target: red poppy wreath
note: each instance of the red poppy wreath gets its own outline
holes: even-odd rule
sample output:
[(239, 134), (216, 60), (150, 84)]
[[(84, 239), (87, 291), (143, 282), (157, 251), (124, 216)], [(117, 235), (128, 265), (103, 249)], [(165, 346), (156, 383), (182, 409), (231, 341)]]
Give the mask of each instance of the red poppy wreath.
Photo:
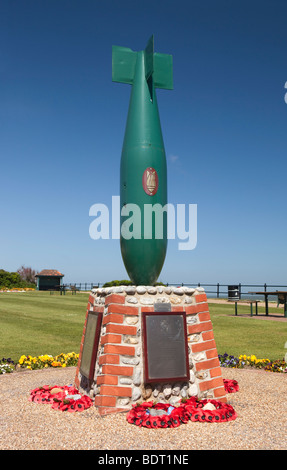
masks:
[(35, 389), (30, 392), (29, 401), (40, 403), (47, 403), (51, 404), (53, 409), (58, 409), (62, 411), (70, 411), (68, 412), (82, 411), (88, 408), (92, 405), (92, 400), (88, 396), (79, 394), (78, 390), (71, 386), (49, 386), (45, 385)]
[(176, 427), (181, 426), (179, 425), (188, 421), (186, 414), (183, 407), (176, 408), (168, 404), (161, 403), (153, 404), (153, 402), (145, 402), (139, 405), (133, 405), (132, 409), (128, 412), (127, 417), (128, 422), (142, 427), (153, 428), (159, 428)]
[(208, 399), (199, 400), (195, 397), (191, 397), (191, 398), (185, 401), (182, 405), (185, 409), (185, 411), (191, 421), (221, 422), (231, 421), (236, 419), (237, 415), (234, 409), (231, 405), (222, 402), (218, 400)]
[[(153, 428), (158, 428), (177, 427), (183, 423), (187, 423), (190, 419), (191, 421), (210, 422), (225, 422), (237, 419), (237, 414), (232, 406), (219, 400), (209, 399), (200, 400), (196, 397), (193, 397), (181, 402), (178, 407), (174, 407), (168, 404), (161, 403), (153, 404), (153, 402), (145, 402), (141, 404), (135, 404), (127, 414), (127, 420), (129, 423), (144, 427)], [(239, 390), (238, 381), (224, 379), (225, 390), (229, 393), (233, 393)]]
[(237, 415), (235, 411), (231, 405), (215, 400), (210, 399), (198, 400), (195, 396), (183, 402), (178, 407), (174, 407), (164, 403), (153, 404), (153, 402), (145, 402), (139, 405), (134, 405), (127, 415), (127, 420), (129, 423), (144, 427), (153, 428), (158, 428), (177, 427), (183, 423), (187, 423), (190, 419), (191, 421), (210, 422), (226, 422), (236, 419)]

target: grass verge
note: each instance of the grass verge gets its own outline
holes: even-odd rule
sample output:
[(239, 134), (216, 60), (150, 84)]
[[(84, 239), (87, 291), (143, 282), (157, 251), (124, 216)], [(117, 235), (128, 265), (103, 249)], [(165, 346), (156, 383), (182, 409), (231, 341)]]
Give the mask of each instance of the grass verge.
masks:
[[(36, 356), (47, 354), (54, 356), (64, 353), (79, 352), (89, 293), (66, 294), (61, 296), (58, 292), (50, 296), (50, 293), (36, 291), (21, 293), (0, 293), (0, 357), (10, 358), (17, 363), (22, 354)], [(249, 316), (249, 306), (240, 306), (241, 313), (247, 313), (244, 317), (240, 316), (234, 317), (234, 304), (215, 304), (209, 303), (210, 312), (218, 354), (228, 353), (237, 357), (241, 354), (249, 355), (253, 354), (260, 359), (267, 358), (271, 360), (283, 359), (287, 351), (284, 347), (287, 340), (287, 322), (282, 322), (257, 318)], [(259, 309), (259, 313), (263, 313), (264, 309)], [(282, 309), (275, 309), (282, 314)]]

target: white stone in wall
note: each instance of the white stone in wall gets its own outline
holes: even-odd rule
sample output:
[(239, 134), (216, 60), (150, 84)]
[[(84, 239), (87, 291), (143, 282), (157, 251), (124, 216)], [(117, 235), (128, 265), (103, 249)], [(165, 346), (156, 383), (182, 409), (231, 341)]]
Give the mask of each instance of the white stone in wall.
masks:
[(129, 325), (136, 325), (138, 322), (138, 316), (135, 315), (135, 316), (126, 317), (125, 320), (126, 324)]
[(178, 403), (180, 402), (181, 398), (178, 396), (172, 396), (169, 401), (170, 405), (174, 406)]
[(146, 287), (144, 286), (138, 286), (137, 285), (136, 290), (137, 293), (142, 295), (142, 294), (146, 293)]
[(178, 287), (173, 289), (173, 293), (177, 295), (183, 295), (184, 293), (184, 291), (182, 287)]
[(132, 379), (124, 377), (122, 377), (121, 379), (120, 377), (119, 383), (123, 385), (131, 385), (132, 383)]
[(135, 367), (134, 369), (133, 380), (133, 384), (136, 385), (140, 385), (141, 383), (141, 368), (139, 367)]
[(126, 298), (126, 300), (128, 303), (137, 304), (138, 302), (137, 298), (133, 296), (134, 297), (130, 297)]
[(173, 387), (172, 391), (172, 395), (174, 395), (178, 396), (180, 393), (180, 388), (181, 388), (180, 384), (175, 384)]
[(190, 377), (189, 382), (192, 383), (190, 384), (195, 383), (195, 375), (193, 371), (194, 370), (190, 370)]
[(186, 295), (192, 295), (195, 291), (195, 289), (193, 288), (187, 287), (183, 287), (183, 289)]
[(188, 337), (188, 341), (193, 342), (198, 342), (201, 338), (200, 334), (194, 334), (189, 336)]
[(186, 318), (187, 324), (196, 324), (197, 322), (197, 316), (195, 315), (187, 315)]
[(132, 390), (132, 401), (137, 401), (140, 397), (141, 399), (141, 389), (138, 387), (133, 387)]
[(126, 406), (128, 405), (130, 401), (129, 398), (121, 398), (120, 400), (119, 398), (117, 402), (118, 406)]
[(143, 391), (142, 395), (144, 400), (146, 400), (150, 398), (152, 394), (152, 387), (150, 385), (146, 385), (143, 389)]
[(190, 397), (195, 396), (199, 395), (198, 394), (198, 387), (196, 383), (192, 383), (194, 384), (191, 384), (188, 390), (188, 394)]
[(194, 368), (194, 364), (192, 355), (190, 354), (188, 359), (189, 361), (189, 368), (192, 369)]
[(140, 361), (138, 358), (132, 357), (128, 357), (122, 356), (121, 361), (124, 364), (134, 365), (138, 365)]
[(167, 384), (163, 386), (163, 394), (165, 398), (169, 398), (171, 395), (172, 389), (171, 384)]
[(136, 287), (134, 286), (127, 286), (125, 290), (126, 292), (126, 294), (130, 295), (134, 295), (136, 292)]
[(169, 303), (169, 299), (166, 297), (160, 297), (156, 299), (156, 302), (161, 303)]
[(184, 388), (181, 390), (181, 396), (182, 398), (186, 398), (188, 395), (188, 390)]
[(156, 384), (153, 391), (153, 395), (155, 398), (158, 397), (158, 396), (161, 391), (161, 387), (162, 389), (161, 385), (157, 384), (157, 386)]
[(199, 353), (194, 353), (193, 355), (193, 359), (196, 361), (201, 361), (206, 359), (206, 355), (205, 352), (197, 352)]
[(152, 294), (153, 295), (157, 294), (157, 289), (154, 287), (149, 287), (147, 290), (148, 294)]
[(140, 303), (143, 305), (153, 305), (154, 303), (154, 299), (149, 297), (144, 297), (140, 299)]
[(113, 292), (118, 293), (123, 293), (124, 291), (124, 287), (122, 286), (118, 286), (114, 287), (114, 288)]
[(205, 370), (200, 370), (202, 371), (197, 371), (196, 374), (195, 374), (198, 379), (203, 380), (207, 378), (208, 376), (208, 372)]
[(138, 344), (139, 341), (138, 338), (128, 336), (124, 338), (123, 341), (126, 344)]

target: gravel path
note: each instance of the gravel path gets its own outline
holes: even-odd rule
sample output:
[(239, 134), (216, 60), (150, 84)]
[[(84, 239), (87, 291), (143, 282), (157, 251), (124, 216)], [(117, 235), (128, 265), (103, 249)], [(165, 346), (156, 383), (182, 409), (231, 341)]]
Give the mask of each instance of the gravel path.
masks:
[(75, 367), (64, 369), (48, 369), (36, 371), (29, 371), (0, 375), (0, 449), (5, 450), (129, 450), (242, 450), (287, 450), (287, 408), (286, 403), (287, 375), (250, 369), (222, 369), (223, 378), (238, 380), (239, 392), (228, 394), (228, 401), (239, 415), (235, 421), (224, 423), (209, 423), (189, 422), (173, 429), (146, 429), (127, 423), (125, 413), (121, 413), (100, 417), (95, 406), (82, 412), (70, 413), (52, 409), (50, 404), (36, 404), (28, 400), (30, 390), (43, 385), (69, 385), (73, 383), (75, 372)]

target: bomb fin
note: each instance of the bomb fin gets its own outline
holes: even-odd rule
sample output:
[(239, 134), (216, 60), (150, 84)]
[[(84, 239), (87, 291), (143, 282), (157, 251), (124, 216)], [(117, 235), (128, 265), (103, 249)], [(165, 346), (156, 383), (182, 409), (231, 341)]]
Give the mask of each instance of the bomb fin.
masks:
[(128, 48), (117, 46), (112, 46), (112, 81), (122, 83), (133, 84), (133, 80), (134, 76), (137, 57), (137, 53)]

